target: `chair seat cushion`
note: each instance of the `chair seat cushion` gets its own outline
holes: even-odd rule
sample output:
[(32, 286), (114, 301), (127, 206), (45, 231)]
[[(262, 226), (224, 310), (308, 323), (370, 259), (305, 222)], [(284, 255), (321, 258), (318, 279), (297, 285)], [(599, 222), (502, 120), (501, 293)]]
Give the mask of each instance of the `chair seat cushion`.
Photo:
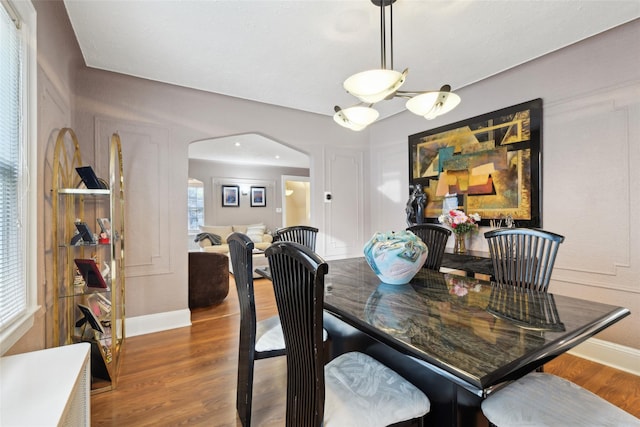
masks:
[[(255, 350), (259, 352), (263, 352), (283, 349), (285, 346), (283, 333), (280, 322), (279, 316), (273, 316), (271, 317), (256, 323), (256, 337)], [(328, 337), (327, 331), (323, 328), (323, 341), (327, 341)]]
[(540, 373), (531, 373), (520, 379), (491, 394), (482, 404), (483, 412), (490, 422), (499, 427), (508, 426), (596, 426), (605, 427), (640, 426), (640, 420), (589, 391), (567, 380), (550, 374)]
[(276, 350), (285, 348), (284, 339), (279, 317), (277, 316), (273, 316), (269, 318), (256, 323), (256, 337), (255, 350), (260, 352)]
[(340, 355), (325, 366), (325, 399), (324, 426), (357, 426), (380, 427), (423, 416), (430, 410), (430, 403), (426, 395), (394, 371), (366, 354), (355, 352), (351, 352)]

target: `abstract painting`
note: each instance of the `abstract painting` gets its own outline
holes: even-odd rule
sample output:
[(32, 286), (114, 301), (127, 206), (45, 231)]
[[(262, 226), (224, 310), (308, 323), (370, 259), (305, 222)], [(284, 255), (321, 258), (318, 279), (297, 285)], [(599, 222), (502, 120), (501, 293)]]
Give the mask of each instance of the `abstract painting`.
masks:
[(458, 207), (468, 213), (478, 213), (482, 219), (481, 225), (489, 225), (490, 221), (511, 217), (518, 227), (541, 227), (540, 201), (541, 179), (540, 157), (541, 141), (542, 99), (531, 101), (409, 136), (409, 185), (422, 184), (427, 197), (425, 212), (425, 222), (436, 222), (443, 209), (443, 203), (446, 197), (449, 206), (452, 198), (456, 198)]

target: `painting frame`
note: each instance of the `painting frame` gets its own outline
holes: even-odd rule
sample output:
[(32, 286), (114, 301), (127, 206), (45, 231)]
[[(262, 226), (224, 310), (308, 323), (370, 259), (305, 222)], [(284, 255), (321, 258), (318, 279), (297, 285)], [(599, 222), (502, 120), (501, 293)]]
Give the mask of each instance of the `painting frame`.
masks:
[(260, 186), (251, 186), (250, 189), (250, 207), (266, 207), (266, 187)]
[(238, 185), (222, 185), (221, 190), (222, 207), (240, 207), (240, 194)]
[(542, 98), (532, 100), (408, 136), (409, 166), (409, 187), (410, 195), (416, 184), (421, 184), (427, 196), (424, 222), (437, 223), (444, 205), (451, 206), (452, 198), (455, 206), (468, 213), (478, 213), (482, 219), (479, 225), (486, 226), (510, 217), (517, 227), (542, 227), (541, 195), (542, 185), (541, 153), (542, 145)]

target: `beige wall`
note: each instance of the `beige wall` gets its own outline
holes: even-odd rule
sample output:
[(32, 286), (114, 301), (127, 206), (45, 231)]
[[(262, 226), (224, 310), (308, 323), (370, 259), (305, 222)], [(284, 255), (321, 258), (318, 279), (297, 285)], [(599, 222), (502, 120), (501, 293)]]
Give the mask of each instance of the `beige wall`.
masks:
[(50, 340), (52, 327), (50, 314), (52, 301), (48, 286), (51, 276), (51, 228), (50, 224), (51, 200), (50, 196), (52, 169), (51, 165), (56, 134), (61, 127), (72, 126), (72, 110), (74, 103), (75, 77), (78, 70), (83, 64), (76, 40), (71, 29), (65, 10), (61, 3), (43, 1), (34, 3), (37, 15), (38, 107), (38, 145), (37, 150), (38, 162), (42, 167), (37, 168), (37, 191), (41, 194), (37, 206), (39, 222), (37, 226), (42, 245), (39, 249), (37, 263), (38, 303), (42, 308), (36, 313), (35, 322), (31, 330), (8, 351), (6, 355), (44, 348)]
[[(371, 231), (404, 227), (402, 212), (408, 193), (408, 135), (537, 98), (543, 98), (542, 177), (543, 228), (562, 234), (567, 238), (560, 248), (550, 288), (552, 292), (628, 307), (633, 314), (597, 337), (640, 350), (640, 261), (640, 228), (635, 218), (640, 210), (640, 125), (640, 19), (628, 24), (459, 90), (463, 102), (456, 110), (431, 122), (417, 120), (408, 112), (374, 125), (371, 134), (369, 164), (371, 171)], [(487, 250), (486, 242), (481, 234), (473, 239), (472, 248)]]
[[(367, 135), (352, 133), (333, 125), (331, 118), (183, 88), (86, 68), (81, 55), (62, 1), (34, 1), (38, 16), (38, 157), (43, 166), (38, 172), (38, 190), (42, 196), (38, 209), (42, 223), (37, 225), (43, 241), (38, 262), (39, 302), (43, 307), (32, 330), (11, 349), (8, 354), (43, 348), (49, 343), (53, 324), (45, 318), (51, 314), (50, 280), (51, 276), (51, 247), (50, 202), (52, 150), (57, 130), (70, 125), (78, 134), (84, 162), (93, 163), (99, 175), (106, 173), (107, 141), (112, 132), (118, 131), (122, 135), (127, 192), (127, 319), (165, 313), (187, 312), (187, 244), (184, 238), (186, 186), (188, 175), (187, 145), (191, 141), (243, 133), (257, 132), (309, 154), (311, 159), (310, 172), (318, 184), (316, 197), (320, 199), (325, 188), (324, 156), (347, 147), (362, 152)], [(324, 225), (324, 211), (320, 210), (315, 216)], [(351, 243), (351, 247), (359, 247), (360, 241)]]
[[(189, 177), (198, 179), (204, 183), (205, 213), (205, 224), (214, 225), (264, 223), (271, 231), (281, 226), (282, 222), (282, 212), (281, 175), (288, 175), (309, 176), (309, 170), (305, 168), (299, 168), (229, 164), (198, 159), (189, 159)], [(266, 207), (251, 207), (249, 195), (240, 195), (240, 207), (226, 208), (221, 207), (220, 185), (234, 185), (237, 184), (247, 186), (266, 186), (267, 195)]]
[[(61, 1), (37, 1), (39, 80), (39, 158), (43, 165), (38, 177), (42, 199), (39, 209), (43, 245), (38, 262), (39, 299), (45, 308), (51, 305), (45, 295), (50, 274), (51, 229), (49, 224), (52, 135), (63, 126), (72, 126), (79, 136), (84, 160), (95, 163), (98, 172), (106, 170), (107, 137), (117, 130), (123, 139), (127, 200), (127, 317), (133, 319), (187, 311), (187, 245), (184, 238), (186, 219), (187, 145), (193, 140), (256, 132), (309, 154), (314, 225), (322, 229), (318, 249), (331, 257), (359, 254), (363, 243), (376, 230), (404, 226), (404, 205), (407, 193), (407, 135), (538, 97), (544, 99), (544, 226), (567, 236), (552, 286), (554, 291), (627, 306), (635, 316), (603, 334), (606, 339), (638, 349), (638, 320), (640, 309), (638, 229), (629, 215), (640, 208), (630, 183), (639, 181), (638, 83), (640, 79), (637, 41), (640, 37), (638, 21), (460, 90), (464, 103), (451, 114), (429, 123), (406, 112), (375, 124), (369, 131), (353, 133), (335, 125), (331, 118), (82, 67), (80, 54)], [(618, 207), (616, 227), (602, 213), (601, 194), (570, 187), (570, 195), (580, 202), (567, 202), (567, 183), (573, 185), (577, 174), (565, 166), (576, 165), (591, 176), (613, 177), (622, 191), (615, 203), (603, 205)], [(9, 351), (15, 353), (44, 347), (51, 328), (42, 312), (32, 331)], [(604, 121), (607, 133), (581, 134), (578, 140), (567, 138), (566, 130)], [(599, 162), (602, 145), (616, 148), (610, 164)], [(596, 242), (605, 239), (606, 245), (591, 244), (588, 252), (583, 250), (586, 237), (594, 229)], [(324, 190), (335, 194), (331, 204), (322, 203)], [(593, 260), (601, 262), (592, 272), (587, 265)], [(568, 221), (564, 212), (573, 214)]]

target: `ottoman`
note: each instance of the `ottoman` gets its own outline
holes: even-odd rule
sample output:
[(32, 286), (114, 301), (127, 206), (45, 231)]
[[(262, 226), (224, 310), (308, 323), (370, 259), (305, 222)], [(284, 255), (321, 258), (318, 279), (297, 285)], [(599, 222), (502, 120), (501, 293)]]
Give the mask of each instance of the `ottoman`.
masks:
[(207, 307), (219, 304), (227, 297), (229, 290), (229, 263), (227, 255), (219, 253), (209, 252), (189, 252), (189, 278), (188, 282), (189, 296), (189, 309)]

